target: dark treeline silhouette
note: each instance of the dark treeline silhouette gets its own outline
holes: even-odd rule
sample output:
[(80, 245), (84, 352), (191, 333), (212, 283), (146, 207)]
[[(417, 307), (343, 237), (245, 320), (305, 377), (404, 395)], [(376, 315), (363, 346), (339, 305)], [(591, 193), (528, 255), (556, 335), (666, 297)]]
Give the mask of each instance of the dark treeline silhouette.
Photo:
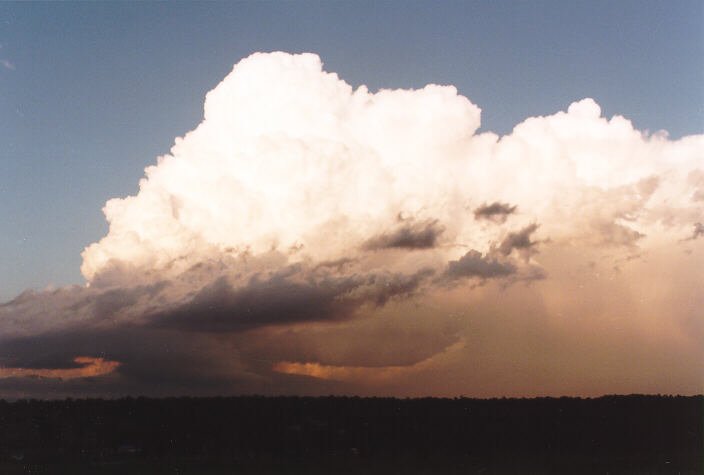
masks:
[(339, 397), (302, 397), (130, 398), (114, 400), (95, 399), (50, 401), (36, 400), (0, 401), (0, 467), (25, 467), (33, 463), (112, 463), (116, 461), (174, 460), (243, 465), (267, 462), (287, 465), (325, 460), (350, 466), (366, 461), (407, 461), (411, 467), (452, 465), (479, 470), (488, 467), (490, 473), (533, 467), (534, 471), (560, 472), (572, 468), (614, 473), (653, 469), (660, 473), (702, 473), (704, 444), (704, 396), (686, 397), (631, 395), (594, 398), (476, 399), (411, 399)]

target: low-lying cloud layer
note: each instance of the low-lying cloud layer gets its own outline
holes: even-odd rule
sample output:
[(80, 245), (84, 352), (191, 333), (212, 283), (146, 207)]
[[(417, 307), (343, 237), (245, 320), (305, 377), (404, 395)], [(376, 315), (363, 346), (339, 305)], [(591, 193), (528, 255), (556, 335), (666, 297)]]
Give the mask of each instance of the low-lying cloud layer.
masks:
[(429, 85), (420, 90), (354, 90), (312, 54), (258, 53), (242, 60), (206, 98), (203, 122), (147, 170), (137, 195), (109, 200), (104, 209), (110, 228), (107, 236), (84, 250), (82, 271), (89, 284), (50, 291), (29, 291), (0, 306), (0, 396), (154, 395), (260, 393), (438, 395), (592, 395), (621, 392), (695, 393), (704, 391), (704, 247), (704, 134), (671, 141), (665, 133), (644, 134), (619, 115), (606, 120), (594, 100), (586, 98), (551, 116), (528, 118), (506, 136), (478, 132), (481, 110), (450, 86)]

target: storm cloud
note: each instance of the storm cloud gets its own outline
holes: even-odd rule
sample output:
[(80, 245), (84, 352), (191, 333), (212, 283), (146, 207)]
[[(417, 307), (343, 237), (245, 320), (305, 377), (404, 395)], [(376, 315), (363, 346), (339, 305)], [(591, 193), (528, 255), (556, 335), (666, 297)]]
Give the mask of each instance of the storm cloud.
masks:
[(326, 72), (318, 55), (275, 52), (245, 57), (205, 98), (203, 121), (146, 170), (135, 196), (110, 199), (103, 209), (110, 228), (105, 236), (84, 249), (81, 269), (87, 285), (28, 291), (0, 306), (0, 396), (273, 394), (464, 395), (472, 396), (591, 395), (620, 392), (702, 392), (704, 248), (691, 241), (702, 237), (704, 176), (700, 168), (704, 134), (671, 141), (666, 135), (639, 131), (623, 116), (604, 117), (596, 101), (585, 97), (552, 115), (528, 118), (503, 137), (479, 131), (482, 111), (450, 86), (431, 85), (415, 90), (353, 88), (334, 73)]

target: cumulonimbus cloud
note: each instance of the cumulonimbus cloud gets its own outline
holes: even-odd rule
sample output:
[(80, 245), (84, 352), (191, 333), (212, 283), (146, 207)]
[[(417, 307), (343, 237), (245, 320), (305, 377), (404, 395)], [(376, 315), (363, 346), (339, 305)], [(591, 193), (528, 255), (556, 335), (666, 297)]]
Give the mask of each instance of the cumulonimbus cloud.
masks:
[[(550, 116), (528, 118), (506, 136), (478, 132), (481, 110), (451, 86), (430, 85), (418, 90), (355, 90), (336, 75), (325, 71), (318, 55), (274, 53), (246, 57), (206, 96), (203, 121), (146, 170), (137, 195), (109, 200), (103, 208), (110, 227), (106, 236), (84, 249), (81, 269), (89, 285), (24, 294), (0, 306), (0, 365), (9, 368), (73, 371), (76, 357), (115, 362), (110, 374), (96, 375), (106, 392), (183, 393), (199, 386), (203, 393), (242, 392), (330, 391), (378, 394), (458, 393), (479, 395), (563, 393), (700, 391), (704, 337), (701, 313), (704, 255), (695, 223), (704, 222), (704, 134), (670, 140), (665, 133), (648, 134), (637, 130), (623, 117), (604, 118), (595, 100), (585, 98)], [(17, 372), (13, 378), (0, 378), (0, 393), (25, 384), (28, 392), (42, 388)], [(53, 387), (56, 393), (97, 391), (77, 377)], [(651, 365), (630, 366), (625, 347)], [(354, 375), (352, 386), (329, 381), (337, 375)], [(388, 367), (394, 371), (369, 372), (362, 367)]]

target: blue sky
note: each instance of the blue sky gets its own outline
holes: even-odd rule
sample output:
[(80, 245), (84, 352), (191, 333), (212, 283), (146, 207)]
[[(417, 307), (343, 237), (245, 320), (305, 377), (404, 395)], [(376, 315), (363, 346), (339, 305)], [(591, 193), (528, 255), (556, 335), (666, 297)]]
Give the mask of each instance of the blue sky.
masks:
[(10, 299), (25, 289), (84, 282), (80, 270), (82, 248), (106, 235), (107, 225), (100, 209), (107, 199), (135, 194), (144, 168), (169, 151), (175, 136), (181, 136), (201, 122), (204, 94), (217, 85), (240, 59), (258, 51), (316, 52), (327, 68), (354, 86), (365, 84), (370, 88), (416, 88), (428, 83), (451, 84), (482, 109), (482, 129), (505, 134), (526, 117), (553, 113), (586, 96), (596, 99), (605, 115), (623, 114), (640, 130), (667, 130), (673, 138), (704, 132), (704, 4), (700, 2), (559, 2), (485, 2), (105, 3), (0, 3), (0, 242), (0, 300)]

